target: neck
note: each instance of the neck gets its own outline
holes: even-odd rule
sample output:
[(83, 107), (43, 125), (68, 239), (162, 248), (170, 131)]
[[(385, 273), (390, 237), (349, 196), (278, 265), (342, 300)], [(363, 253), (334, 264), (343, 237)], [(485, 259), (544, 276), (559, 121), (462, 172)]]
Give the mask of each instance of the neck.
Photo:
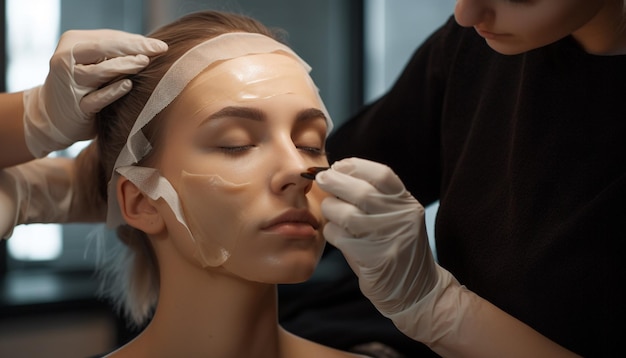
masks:
[(129, 356), (164, 357), (176, 356), (183, 357), (212, 356), (219, 357), (279, 357), (279, 339), (283, 331), (277, 323), (277, 294), (275, 285), (262, 284), (246, 281), (217, 269), (202, 269), (197, 264), (188, 262), (176, 255), (172, 255), (172, 262), (161, 262), (159, 301), (152, 321), (143, 333), (127, 346), (135, 352), (142, 352), (141, 355), (130, 354)]
[(607, 0), (604, 5), (599, 11), (593, 19), (581, 28), (574, 32), (573, 36), (587, 53), (598, 55), (619, 55), (626, 54), (626, 15), (623, 0)]

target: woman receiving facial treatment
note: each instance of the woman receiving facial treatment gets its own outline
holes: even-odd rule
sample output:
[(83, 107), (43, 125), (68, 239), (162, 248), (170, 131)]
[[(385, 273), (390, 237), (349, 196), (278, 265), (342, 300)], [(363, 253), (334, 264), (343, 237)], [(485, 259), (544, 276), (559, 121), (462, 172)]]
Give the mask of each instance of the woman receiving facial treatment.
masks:
[(310, 167), (328, 165), (324, 150), (325, 139), (331, 127), (331, 120), (308, 73), (310, 67), (287, 47), (273, 38), (273, 34), (256, 21), (241, 16), (208, 11), (185, 16), (149, 35), (167, 43), (170, 50), (152, 61), (143, 72), (131, 77), (135, 87), (126, 96), (104, 109), (97, 117), (97, 146), (102, 165), (94, 182), (109, 203), (108, 225), (115, 228), (124, 244), (123, 253), (101, 266), (106, 292), (137, 325), (146, 327), (134, 340), (112, 353), (110, 357), (352, 357), (357, 356), (302, 339), (283, 330), (277, 322), (277, 284), (303, 282), (312, 275), (323, 249), (321, 202), (325, 195), (313, 182), (299, 175)]

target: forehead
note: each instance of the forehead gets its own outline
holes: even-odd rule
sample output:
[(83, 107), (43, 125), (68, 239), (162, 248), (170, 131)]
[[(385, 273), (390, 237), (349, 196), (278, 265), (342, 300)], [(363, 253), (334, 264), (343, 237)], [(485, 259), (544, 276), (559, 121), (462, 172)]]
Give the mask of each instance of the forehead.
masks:
[(296, 95), (308, 102), (308, 105), (317, 108), (324, 108), (315, 86), (307, 71), (300, 62), (287, 55), (275, 53), (242, 56), (213, 64), (192, 80), (179, 96), (172, 107), (187, 111), (195, 111), (214, 105), (219, 106), (226, 103), (244, 104), (248, 102), (262, 100), (285, 94)]

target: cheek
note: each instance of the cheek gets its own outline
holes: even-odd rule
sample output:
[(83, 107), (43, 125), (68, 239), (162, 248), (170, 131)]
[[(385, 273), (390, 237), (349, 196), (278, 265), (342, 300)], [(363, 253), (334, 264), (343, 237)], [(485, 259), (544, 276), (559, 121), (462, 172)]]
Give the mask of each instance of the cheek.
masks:
[(250, 221), (246, 219), (246, 204), (252, 200), (251, 195), (254, 191), (251, 183), (247, 182), (236, 183), (228, 181), (217, 175), (200, 175), (183, 172), (181, 178), (179, 190), (180, 200), (186, 221), (193, 236), (197, 251), (196, 256), (204, 267), (210, 266), (214, 267), (223, 264), (232, 254), (236, 249), (242, 235), (249, 231)]
[[(302, 242), (292, 242), (288, 240), (266, 237), (259, 233), (259, 217), (268, 218), (268, 208), (272, 208), (275, 202), (272, 198), (262, 194), (251, 196), (239, 197), (238, 191), (243, 190), (241, 185), (228, 185), (225, 189), (219, 179), (219, 186), (224, 189), (222, 194), (210, 193), (219, 196), (230, 192), (237, 198), (238, 206), (229, 206), (228, 212), (224, 208), (214, 207), (216, 212), (212, 214), (213, 219), (206, 218), (205, 227), (219, 227), (206, 233), (205, 237), (214, 237), (210, 240), (219, 240), (218, 236), (222, 234), (235, 239), (221, 243), (232, 248), (230, 257), (221, 266), (233, 275), (250, 281), (275, 284), (286, 283), (300, 283), (310, 278), (313, 273), (322, 254), (325, 243), (320, 230), (316, 239)], [(321, 201), (329, 195), (314, 184), (307, 196), (309, 209), (316, 217), (321, 218)], [(232, 201), (233, 197), (229, 195), (223, 200)]]
[(323, 221), (322, 225), (326, 223), (326, 219), (321, 214), (321, 204), (323, 200), (327, 197), (331, 196), (330, 194), (324, 191), (314, 182), (309, 193), (307, 195), (311, 211), (316, 215), (319, 214), (318, 217), (322, 217), (324, 221)]

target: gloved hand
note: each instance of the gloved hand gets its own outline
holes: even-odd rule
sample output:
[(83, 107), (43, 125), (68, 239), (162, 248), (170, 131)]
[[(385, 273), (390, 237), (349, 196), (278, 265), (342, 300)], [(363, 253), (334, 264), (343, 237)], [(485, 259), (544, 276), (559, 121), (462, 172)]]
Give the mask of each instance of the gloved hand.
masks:
[(20, 224), (37, 222), (38, 223), (64, 222), (71, 203), (72, 193), (72, 160), (68, 158), (44, 158), (1, 170), (0, 173), (0, 198), (1, 217), (0, 234), (2, 238), (10, 237), (13, 227)]
[[(402, 182), (390, 168), (378, 163), (357, 158), (351, 158), (335, 162), (329, 170), (317, 174), (316, 181), (321, 188), (335, 196), (326, 198), (322, 204), (322, 212), (329, 221), (324, 228), (324, 235), (328, 241), (342, 251), (352, 269), (358, 276), (361, 290), (374, 304), (381, 313), (390, 318), (400, 315), (417, 304), (424, 306), (440, 294), (434, 290), (443, 289), (454, 281), (451, 275), (436, 264), (429, 246), (424, 217), (424, 208), (405, 188)], [(419, 325), (430, 325), (430, 321), (424, 318)], [(431, 326), (423, 330), (431, 333)], [(411, 317), (412, 325), (417, 317)]]
[(37, 159), (53, 151), (66, 148), (75, 142), (92, 138), (94, 134), (93, 119), (95, 114), (104, 107), (127, 93), (132, 87), (131, 81), (126, 79), (115, 82), (99, 89), (100, 86), (122, 75), (137, 73), (149, 63), (149, 57), (167, 51), (167, 46), (163, 41), (121, 31), (104, 29), (106, 30), (74, 30), (65, 32), (61, 37), (58, 46), (50, 61), (50, 71), (43, 85), (23, 92), (25, 140), (30, 151)]
[(0, 238), (7, 238), (11, 236), (13, 229), (16, 225), (34, 223), (98, 222), (102, 222), (106, 214), (106, 205), (95, 192), (95, 188), (89, 186), (93, 181), (83, 179), (92, 177), (97, 169), (95, 165), (97, 157), (96, 146), (92, 144), (80, 153), (76, 159), (58, 157), (38, 159), (12, 167), (0, 170), (0, 227)]
[(447, 357), (567, 357), (576, 356), (465, 288), (447, 271), (435, 262), (429, 247), (424, 218), (424, 208), (405, 188), (402, 182), (390, 168), (378, 163), (356, 158), (349, 158), (334, 163), (329, 170), (318, 173), (315, 180), (322, 189), (336, 197), (326, 197), (322, 203), (322, 213), (329, 220), (324, 229), (325, 238), (340, 250), (359, 279), (360, 288), (381, 313), (392, 320), (404, 334), (427, 345), (440, 355)]

